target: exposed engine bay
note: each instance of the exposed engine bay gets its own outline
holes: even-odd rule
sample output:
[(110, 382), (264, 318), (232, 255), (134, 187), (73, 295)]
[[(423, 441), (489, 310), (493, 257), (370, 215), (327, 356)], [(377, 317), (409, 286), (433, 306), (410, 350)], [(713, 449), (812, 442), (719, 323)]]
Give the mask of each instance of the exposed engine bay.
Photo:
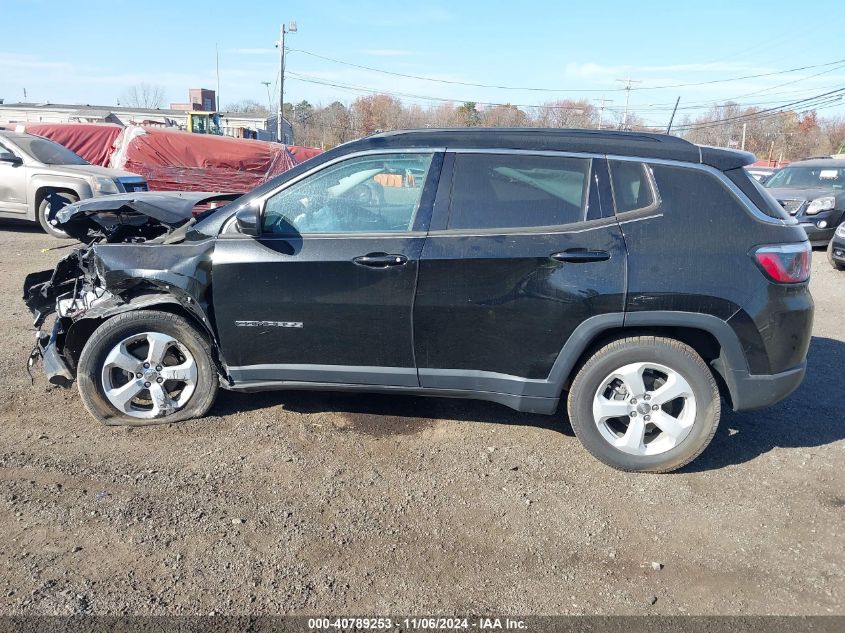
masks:
[[(177, 305), (188, 312), (201, 324), (210, 329), (208, 310), (213, 237), (191, 230), (201, 216), (237, 198), (240, 194), (188, 192), (152, 192), (109, 196), (68, 205), (56, 213), (54, 220), (56, 226), (84, 244), (59, 261), (55, 269), (29, 274), (24, 281), (24, 301), (33, 314), (38, 339), (28, 362), (29, 368), (41, 357), (49, 382), (66, 387), (74, 380), (76, 363), (86, 338), (106, 317), (150, 305)], [(55, 322), (49, 334), (42, 330), (45, 320), (55, 312)]]

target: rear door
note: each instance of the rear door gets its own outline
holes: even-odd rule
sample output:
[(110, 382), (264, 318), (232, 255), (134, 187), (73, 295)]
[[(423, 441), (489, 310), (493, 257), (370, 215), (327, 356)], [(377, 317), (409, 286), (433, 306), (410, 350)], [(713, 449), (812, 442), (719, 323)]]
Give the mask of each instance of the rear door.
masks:
[(620, 229), (613, 215), (611, 194), (605, 158), (546, 153), (461, 151), (447, 154), (429, 235), (422, 252), (414, 312), (415, 348), (421, 387), (463, 389), (555, 398), (559, 393), (559, 383), (550, 376), (564, 346), (576, 327), (592, 316), (623, 312), (626, 270), (626, 251)]

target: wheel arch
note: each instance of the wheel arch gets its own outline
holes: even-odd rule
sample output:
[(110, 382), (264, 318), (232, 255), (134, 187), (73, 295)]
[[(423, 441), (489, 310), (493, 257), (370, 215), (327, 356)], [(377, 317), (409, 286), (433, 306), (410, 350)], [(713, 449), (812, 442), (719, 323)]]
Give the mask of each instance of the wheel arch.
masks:
[(736, 334), (727, 322), (715, 316), (698, 313), (659, 311), (645, 311), (632, 313), (599, 315), (586, 320), (575, 330), (558, 357), (550, 373), (550, 381), (558, 388), (558, 397), (569, 387), (577, 372), (595, 351), (614, 340), (631, 336), (652, 335), (675, 339), (692, 347), (712, 369), (723, 397), (732, 402), (736, 387), (733, 372), (737, 370), (747, 371), (747, 366), (741, 344)]
[(83, 348), (95, 330), (108, 320), (118, 315), (133, 311), (146, 310), (154, 310), (171, 313), (185, 318), (210, 345), (214, 359), (219, 371), (223, 373), (223, 367), (216, 335), (206, 321), (182, 304), (176, 296), (164, 293), (150, 293), (134, 296), (124, 303), (114, 304), (99, 310), (93, 310), (83, 317), (72, 322), (67, 328), (63, 350), (65, 358), (76, 368)]
[(67, 177), (56, 177), (46, 178), (35, 176), (30, 183), (30, 190), (28, 199), (32, 201), (29, 211), (32, 215), (32, 219), (37, 221), (39, 205), (50, 192), (71, 193), (80, 200), (92, 197), (90, 185), (79, 179)]

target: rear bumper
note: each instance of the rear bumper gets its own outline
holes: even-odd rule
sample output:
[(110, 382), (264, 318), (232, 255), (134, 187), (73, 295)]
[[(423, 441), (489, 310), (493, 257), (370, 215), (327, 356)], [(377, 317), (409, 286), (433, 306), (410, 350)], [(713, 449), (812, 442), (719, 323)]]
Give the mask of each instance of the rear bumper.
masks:
[(784, 399), (797, 389), (804, 377), (806, 369), (806, 361), (797, 367), (780, 373), (769, 375), (753, 375), (744, 370), (732, 371), (725, 378), (731, 393), (733, 407), (734, 411), (746, 411), (764, 408), (772, 405)]

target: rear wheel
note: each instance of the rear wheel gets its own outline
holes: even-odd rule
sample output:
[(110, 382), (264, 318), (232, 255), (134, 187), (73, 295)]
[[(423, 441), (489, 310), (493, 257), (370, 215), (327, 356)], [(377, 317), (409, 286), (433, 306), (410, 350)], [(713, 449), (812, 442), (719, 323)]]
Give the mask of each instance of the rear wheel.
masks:
[(56, 212), (65, 206), (79, 201), (79, 199), (76, 195), (69, 192), (51, 192), (46, 195), (39, 205), (37, 213), (39, 223), (45, 232), (54, 237), (67, 240), (69, 236), (55, 226), (50, 221)]
[(832, 241), (828, 244), (827, 251), (827, 255), (830, 263), (834, 269), (841, 271), (845, 270), (845, 263), (835, 260), (833, 256), (833, 243)]
[(706, 363), (692, 348), (673, 339), (657, 337), (634, 337), (615, 341), (600, 349), (581, 368), (572, 384), (568, 399), (568, 411), (574, 431), (587, 450), (602, 462), (620, 470), (646, 472), (667, 472), (680, 468), (694, 459), (706, 448), (716, 431), (720, 417), (720, 403), (718, 387)]
[(78, 386), (83, 402), (90, 413), (103, 423), (110, 425), (141, 425), (173, 422), (205, 415), (214, 402), (218, 388), (217, 374), (208, 343), (187, 320), (177, 315), (155, 311), (137, 311), (119, 315), (107, 321), (96, 330), (86, 344), (80, 357), (77, 375)]

